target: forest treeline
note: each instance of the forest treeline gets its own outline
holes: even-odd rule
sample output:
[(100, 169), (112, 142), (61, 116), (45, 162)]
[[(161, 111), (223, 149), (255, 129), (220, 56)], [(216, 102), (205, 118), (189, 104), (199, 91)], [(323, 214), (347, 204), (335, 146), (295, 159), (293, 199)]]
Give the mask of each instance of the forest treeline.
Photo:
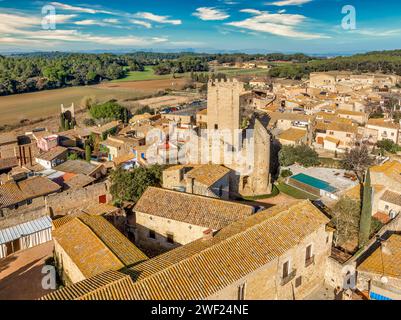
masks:
[[(301, 79), (307, 77), (310, 72), (341, 70), (351, 71), (356, 73), (371, 72), (392, 73), (401, 75), (401, 50), (393, 50), (391, 51), (378, 51), (361, 54), (331, 58), (318, 58), (299, 53), (293, 54), (272, 53), (266, 54), (245, 54), (241, 53), (219, 54), (205, 54), (186, 52), (176, 53), (136, 52), (118, 55), (114, 54), (87, 54), (52, 52), (20, 54), (8, 56), (0, 56), (0, 95), (5, 95), (74, 86), (96, 84), (106, 80), (112, 80), (122, 78), (130, 71), (143, 71), (145, 65), (152, 65), (156, 74), (169, 74), (189, 72), (209, 72), (209, 62), (215, 60), (220, 63), (232, 63), (248, 61), (266, 61), (271, 63), (270, 76), (293, 79)], [(276, 63), (285, 61), (291, 63)]]

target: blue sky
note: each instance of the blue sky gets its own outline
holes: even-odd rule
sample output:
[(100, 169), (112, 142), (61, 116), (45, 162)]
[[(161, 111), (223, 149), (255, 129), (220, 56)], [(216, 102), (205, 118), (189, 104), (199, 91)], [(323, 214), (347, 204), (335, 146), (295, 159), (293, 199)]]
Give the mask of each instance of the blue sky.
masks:
[[(339, 53), (401, 48), (401, 0), (355, 0), (219, 0), (73, 0), (46, 1), (24, 0), (0, 0), (0, 52), (19, 51), (48, 51), (123, 50), (150, 49), (159, 51), (175, 49), (179, 50), (191, 48), (200, 51), (220, 50), (300, 52), (311, 53)], [(345, 15), (341, 12), (344, 5), (353, 5), (356, 13), (356, 30), (344, 30), (340, 25)], [(56, 10), (55, 29), (46, 30), (42, 26), (43, 17), (42, 8), (47, 5)]]

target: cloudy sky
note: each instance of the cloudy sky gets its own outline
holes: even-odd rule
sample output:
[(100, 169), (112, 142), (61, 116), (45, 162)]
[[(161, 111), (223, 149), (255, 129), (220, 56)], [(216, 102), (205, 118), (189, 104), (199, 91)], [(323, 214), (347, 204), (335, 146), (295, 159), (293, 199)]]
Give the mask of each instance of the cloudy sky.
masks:
[[(271, 51), (317, 53), (336, 53), (401, 48), (401, 1), (397, 0), (297, 0), (118, 0), (71, 0), (49, 1), (21, 0), (0, 0), (0, 52), (21, 51), (47, 51), (54, 50), (65, 51), (150, 49), (159, 51), (166, 49), (226, 50)], [(352, 4), (356, 13), (356, 29), (346, 30), (340, 25), (346, 14), (342, 12), (343, 6)], [(56, 15), (45, 17), (54, 10)], [(53, 30), (52, 20), (56, 22)]]

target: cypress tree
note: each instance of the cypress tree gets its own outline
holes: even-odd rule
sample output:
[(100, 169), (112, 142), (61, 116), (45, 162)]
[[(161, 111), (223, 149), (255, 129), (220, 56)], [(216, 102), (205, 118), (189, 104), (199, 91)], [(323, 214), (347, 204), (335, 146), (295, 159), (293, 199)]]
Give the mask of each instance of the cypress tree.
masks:
[(359, 246), (360, 248), (368, 242), (370, 234), (371, 229), (372, 209), (372, 191), (370, 175), (370, 171), (368, 168), (363, 187), (363, 191), (362, 208), (360, 221), (359, 242)]
[(60, 113), (60, 130), (65, 130), (65, 118), (64, 113)]
[(64, 130), (70, 130), (70, 123), (67, 118), (66, 120), (65, 118), (64, 125)]
[(85, 160), (88, 162), (92, 161), (91, 160), (91, 148), (89, 144), (86, 144), (85, 149)]

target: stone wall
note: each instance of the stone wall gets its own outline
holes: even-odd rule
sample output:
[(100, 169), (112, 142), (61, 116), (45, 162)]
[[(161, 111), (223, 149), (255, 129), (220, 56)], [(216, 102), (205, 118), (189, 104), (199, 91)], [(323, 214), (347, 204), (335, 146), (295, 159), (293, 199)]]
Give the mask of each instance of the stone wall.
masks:
[[(208, 298), (215, 300), (238, 299), (238, 289), (240, 285), (245, 285), (245, 300), (271, 300), (278, 299), (282, 300), (289, 299), (295, 299), (299, 300), (304, 298), (324, 283), (324, 278), (327, 260), (330, 253), (331, 242), (326, 243), (327, 238), (332, 236), (326, 231), (323, 225), (319, 230), (309, 236), (299, 243), (297, 247), (292, 248), (267, 264), (251, 273), (239, 281), (234, 283)], [(290, 260), (290, 271), (296, 269), (296, 275), (289, 281), (283, 284), (281, 279), (283, 263)], [(312, 243), (312, 253), (314, 256), (314, 262), (306, 267), (305, 260), (305, 253), (306, 247)], [(301, 276), (301, 284), (296, 287), (296, 281)]]
[(68, 190), (61, 193), (56, 194), (48, 196), (46, 200), (46, 205), (50, 213), (54, 216), (67, 215), (71, 211), (93, 204), (99, 203), (99, 197), (105, 194), (107, 203), (111, 201), (112, 197), (109, 191), (109, 182), (102, 182), (95, 184), (91, 185), (85, 188), (74, 190)]
[(77, 266), (72, 260), (55, 238), (54, 241), (54, 248), (55, 258), (57, 265), (58, 272), (62, 280), (65, 285), (69, 285), (86, 279), (85, 277)]

